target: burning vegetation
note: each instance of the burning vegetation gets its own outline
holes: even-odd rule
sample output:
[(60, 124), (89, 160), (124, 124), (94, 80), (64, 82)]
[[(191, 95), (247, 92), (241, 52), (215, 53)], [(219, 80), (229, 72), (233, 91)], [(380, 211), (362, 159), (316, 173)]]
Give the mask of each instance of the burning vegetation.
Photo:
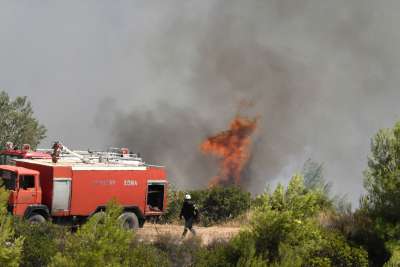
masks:
[(254, 133), (257, 127), (258, 118), (250, 118), (238, 115), (231, 121), (229, 129), (207, 138), (200, 146), (201, 151), (205, 154), (210, 154), (216, 156), (220, 161), (220, 167), (218, 175), (213, 178), (208, 185), (211, 187), (218, 185), (240, 185), (242, 172), (248, 161), (250, 153), (251, 139), (252, 134)]

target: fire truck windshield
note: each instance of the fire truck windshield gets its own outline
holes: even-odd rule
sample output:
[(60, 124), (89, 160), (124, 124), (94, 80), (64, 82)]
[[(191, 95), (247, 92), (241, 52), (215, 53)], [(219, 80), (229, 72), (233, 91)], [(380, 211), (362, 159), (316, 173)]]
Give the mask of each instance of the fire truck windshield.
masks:
[(14, 159), (20, 159), (23, 157), (20, 155), (9, 155), (3, 154), (1, 155), (0, 156), (0, 165), (15, 165)]
[(16, 184), (16, 173), (10, 171), (4, 170), (0, 170), (0, 186), (3, 187), (3, 186), (8, 190), (15, 190)]

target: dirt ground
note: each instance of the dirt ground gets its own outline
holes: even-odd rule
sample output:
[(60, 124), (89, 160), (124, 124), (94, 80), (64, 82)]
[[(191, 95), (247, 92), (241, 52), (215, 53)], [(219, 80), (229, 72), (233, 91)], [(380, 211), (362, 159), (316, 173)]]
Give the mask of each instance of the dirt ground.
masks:
[[(137, 231), (137, 235), (139, 239), (151, 242), (155, 240), (158, 235), (162, 235), (169, 234), (177, 238), (181, 237), (183, 230), (183, 225), (162, 224), (158, 224), (146, 223), (143, 228), (142, 228)], [(203, 245), (207, 245), (214, 240), (228, 240), (234, 236), (240, 231), (240, 227), (230, 226), (218, 226), (206, 227), (194, 226), (197, 236), (201, 238)], [(191, 234), (189, 231), (186, 238), (190, 238)]]

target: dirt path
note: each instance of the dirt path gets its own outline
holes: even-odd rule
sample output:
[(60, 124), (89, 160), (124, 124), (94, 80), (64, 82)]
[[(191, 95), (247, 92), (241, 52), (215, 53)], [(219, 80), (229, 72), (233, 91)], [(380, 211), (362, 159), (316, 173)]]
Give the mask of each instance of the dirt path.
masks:
[[(155, 240), (158, 235), (163, 235), (168, 234), (180, 239), (183, 229), (183, 225), (160, 224), (156, 224), (146, 223), (143, 228), (139, 229), (137, 233), (139, 239), (145, 240), (151, 242)], [(203, 244), (206, 245), (215, 240), (227, 240), (231, 238), (237, 234), (241, 229), (238, 227), (219, 226), (205, 227), (195, 226), (194, 228), (197, 234), (197, 236), (201, 238)], [(188, 232), (187, 237), (191, 236), (191, 232)]]

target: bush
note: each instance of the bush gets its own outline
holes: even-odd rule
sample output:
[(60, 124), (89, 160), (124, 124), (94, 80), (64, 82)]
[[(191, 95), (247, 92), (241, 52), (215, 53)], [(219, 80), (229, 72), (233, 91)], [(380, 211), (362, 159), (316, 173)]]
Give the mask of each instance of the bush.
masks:
[(24, 241), (22, 237), (16, 237), (15, 232), (13, 227), (12, 218), (7, 212), (6, 206), (9, 195), (9, 193), (0, 187), (0, 266), (19, 266), (20, 259), (22, 250), (23, 242)]
[(230, 242), (222, 241), (218, 241), (210, 245), (205, 249), (196, 255), (196, 262), (195, 266), (216, 266), (220, 267), (229, 266), (258, 266), (262, 267), (267, 266), (267, 262), (260, 257), (256, 255), (254, 239), (249, 232), (242, 232), (231, 240)]
[(400, 266), (400, 245), (399, 241), (395, 242), (389, 242), (388, 241), (387, 246), (391, 252), (391, 255), (392, 253), (390, 260), (383, 266), (388, 267), (396, 267)]
[[(243, 191), (238, 187), (233, 186), (229, 187), (214, 187), (209, 189), (188, 191), (191, 195), (194, 202), (200, 213), (200, 225), (209, 226), (214, 224), (223, 222), (235, 218), (248, 210), (251, 204), (251, 198), (250, 193)], [(179, 216), (184, 199), (185, 192), (176, 190), (173, 186), (168, 190), (168, 207), (160, 221), (163, 223), (173, 223), (179, 220)]]
[(179, 220), (180, 210), (181, 212), (182, 205), (184, 198), (184, 192), (182, 191), (178, 191), (172, 184), (168, 189), (168, 204), (167, 208), (163, 214), (160, 218), (160, 222), (163, 223), (173, 223)]
[(365, 251), (346, 242), (345, 238), (340, 234), (336, 232), (332, 232), (322, 228), (317, 219), (317, 215), (324, 211), (325, 203), (320, 201), (321, 198), (320, 191), (306, 190), (301, 176), (294, 176), (290, 182), (286, 190), (280, 184), (272, 194), (265, 193), (259, 200), (262, 204), (256, 209), (251, 227), (251, 233), (254, 239), (256, 251), (256, 255), (259, 255), (271, 264), (293, 266), (367, 266), (367, 255)]
[(170, 260), (172, 266), (193, 266), (195, 262), (196, 256), (199, 253), (204, 249), (201, 246), (201, 241), (199, 238), (195, 237), (188, 239), (182, 241), (180, 237), (178, 237), (168, 234), (164, 234), (158, 236), (158, 237), (153, 244), (155, 248), (163, 252), (167, 255)]
[(137, 242), (132, 244), (130, 248), (127, 252), (128, 256), (123, 266), (136, 266), (157, 267), (166, 267), (171, 265), (166, 253), (158, 249), (152, 245)]
[(251, 200), (250, 193), (243, 191), (238, 187), (233, 186), (229, 187), (214, 187), (210, 189), (193, 191), (190, 192), (194, 201), (198, 206), (200, 213), (200, 222), (205, 226), (223, 222), (237, 217), (245, 212), (250, 208)]
[(24, 221), (18, 220), (15, 222), (16, 235), (24, 239), (23, 250), (20, 266), (24, 267), (35, 266), (47, 266), (50, 262), (52, 257), (57, 253), (66, 234), (66, 228), (52, 224), (53, 223), (48, 222), (41, 224), (30, 224)]
[(368, 258), (371, 266), (381, 266), (390, 258), (390, 253), (386, 247), (385, 242), (374, 228), (374, 224), (370, 217), (361, 210), (359, 210), (354, 213), (349, 212), (345, 213), (341, 213), (331, 217), (331, 221), (330, 226), (331, 228), (341, 232), (343, 236), (345, 236), (349, 242), (356, 244), (362, 247), (368, 252)]
[(56, 254), (53, 258), (50, 266), (80, 266), (133, 266), (145, 262), (147, 266), (168, 266), (168, 262), (161, 252), (144, 245), (141, 245), (135, 242), (133, 232), (122, 228), (118, 218), (121, 213), (121, 208), (114, 203), (116, 202), (112, 202), (107, 205), (106, 212), (98, 216), (94, 216), (75, 233), (67, 235), (64, 248)]

